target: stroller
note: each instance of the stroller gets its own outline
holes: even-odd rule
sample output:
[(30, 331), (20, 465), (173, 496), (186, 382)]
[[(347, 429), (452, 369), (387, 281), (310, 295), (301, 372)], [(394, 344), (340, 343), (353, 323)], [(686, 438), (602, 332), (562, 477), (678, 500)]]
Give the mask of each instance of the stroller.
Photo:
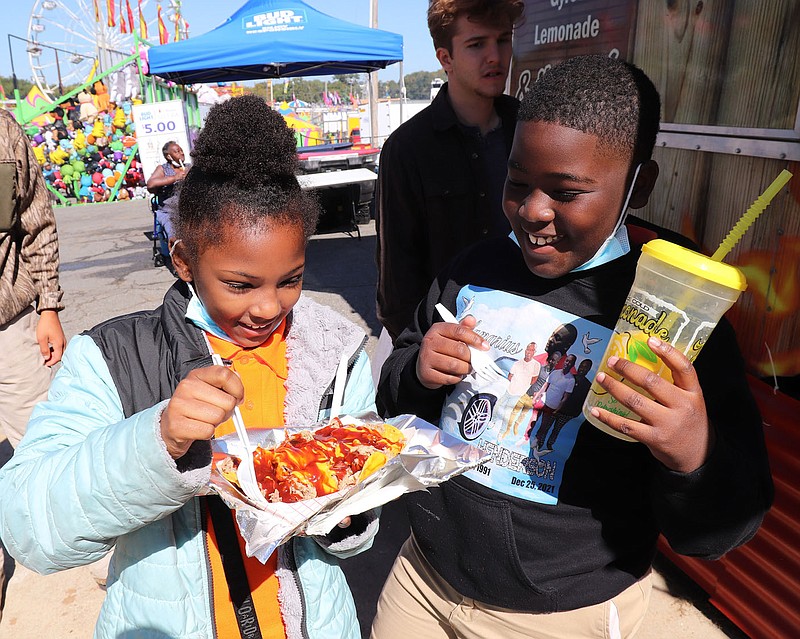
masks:
[(159, 195), (153, 195), (150, 200), (153, 217), (153, 226), (152, 231), (146, 231), (145, 234), (152, 243), (152, 259), (155, 267), (165, 266), (172, 274), (177, 276), (173, 266), (169, 250), (168, 242), (169, 238), (165, 227), (158, 218), (158, 214), (160, 207)]

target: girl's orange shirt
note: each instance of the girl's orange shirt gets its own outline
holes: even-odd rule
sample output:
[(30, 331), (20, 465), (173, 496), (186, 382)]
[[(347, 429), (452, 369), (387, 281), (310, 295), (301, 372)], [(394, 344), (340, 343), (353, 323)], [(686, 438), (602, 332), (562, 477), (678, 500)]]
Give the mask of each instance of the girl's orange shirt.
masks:
[[(240, 407), (244, 423), (249, 428), (280, 427), (284, 425), (283, 409), (286, 391), (285, 384), (288, 373), (288, 363), (286, 357), (285, 320), (265, 343), (255, 349), (247, 349), (207, 334), (213, 350), (223, 358), (232, 362), (231, 367), (241, 378), (245, 389), (244, 400)], [(278, 601), (278, 582), (275, 573), (277, 566), (277, 552), (273, 553), (266, 564), (245, 555), (244, 541), (239, 534), (239, 541), (254, 605), (264, 639), (285, 639), (286, 635)], [(236, 637), (240, 635), (229, 593), (211, 520), (207, 515), (208, 547), (213, 586), (214, 609), (217, 635), (221, 637)], [(215, 436), (222, 436), (236, 431), (231, 419), (216, 428)]]

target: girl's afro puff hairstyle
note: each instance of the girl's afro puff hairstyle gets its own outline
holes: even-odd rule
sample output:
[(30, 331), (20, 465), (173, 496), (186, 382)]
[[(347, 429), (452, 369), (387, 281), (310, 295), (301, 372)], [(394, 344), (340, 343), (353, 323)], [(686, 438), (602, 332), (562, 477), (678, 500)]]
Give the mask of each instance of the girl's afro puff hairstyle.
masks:
[(282, 116), (272, 109), (258, 96), (246, 95), (212, 106), (191, 153), (193, 163), (180, 187), (176, 238), (180, 238), (194, 259), (207, 246), (225, 241), (225, 230), (233, 226), (241, 230), (266, 223), (297, 224), (307, 238), (313, 235), (320, 212), (316, 200), (301, 190), (295, 174), (297, 163), (295, 138)]

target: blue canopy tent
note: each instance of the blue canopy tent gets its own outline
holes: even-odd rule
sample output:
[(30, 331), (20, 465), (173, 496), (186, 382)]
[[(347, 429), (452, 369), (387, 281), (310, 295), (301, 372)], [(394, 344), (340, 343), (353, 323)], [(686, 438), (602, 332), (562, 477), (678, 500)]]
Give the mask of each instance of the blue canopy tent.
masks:
[(300, 0), (250, 0), (217, 28), (205, 34), (182, 41), (151, 48), (149, 52), (149, 73), (182, 84), (242, 81), (272, 78), (371, 72), (403, 60), (403, 43), (401, 35), (360, 26), (321, 13)]

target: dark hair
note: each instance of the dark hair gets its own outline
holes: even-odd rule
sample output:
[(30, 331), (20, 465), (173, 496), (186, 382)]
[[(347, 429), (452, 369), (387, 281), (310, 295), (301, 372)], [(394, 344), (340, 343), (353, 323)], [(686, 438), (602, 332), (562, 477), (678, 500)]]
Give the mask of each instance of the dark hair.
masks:
[(427, 15), (428, 26), (435, 49), (444, 48), (452, 53), (452, 40), (454, 33), (454, 24), (459, 16), (466, 15), (470, 21), (488, 25), (497, 26), (517, 23), (524, 10), (524, 0), (430, 0)]
[(174, 145), (178, 145), (177, 141), (171, 140), (164, 144), (162, 148), (162, 154), (166, 160), (166, 158), (169, 152), (169, 148)]
[(316, 200), (301, 190), (295, 174), (297, 163), (295, 138), (281, 115), (267, 105), (263, 99), (253, 95), (246, 95), (215, 105), (210, 111), (191, 153), (193, 163), (180, 187), (175, 237), (181, 239), (190, 259), (195, 259), (205, 247), (222, 243), (225, 239), (224, 229), (232, 224), (244, 230), (267, 221), (299, 225), (307, 239), (315, 231), (319, 210)]
[(518, 121), (537, 121), (552, 122), (596, 136), (606, 145), (617, 151), (632, 154), (632, 162), (641, 163), (651, 158), (659, 128), (661, 103), (657, 89), (642, 70), (630, 63), (600, 55), (590, 55), (571, 58), (546, 71), (523, 97), (518, 114)]

